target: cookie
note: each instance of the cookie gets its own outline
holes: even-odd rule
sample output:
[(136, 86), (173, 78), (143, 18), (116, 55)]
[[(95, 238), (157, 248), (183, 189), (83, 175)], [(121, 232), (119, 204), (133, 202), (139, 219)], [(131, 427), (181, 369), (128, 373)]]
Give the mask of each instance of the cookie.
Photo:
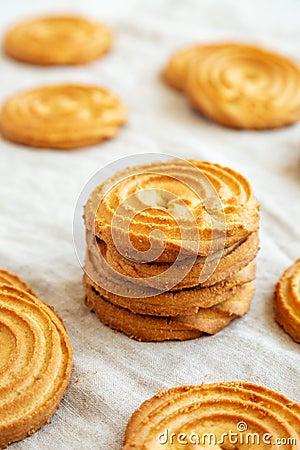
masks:
[(110, 49), (112, 41), (111, 33), (107, 27), (101, 24), (91, 21), (79, 16), (50, 16), (38, 18), (20, 23), (8, 31), (5, 37), (3, 47), (6, 54), (11, 57), (19, 61), (39, 65), (73, 65), (84, 64), (99, 58)]
[(16, 275), (7, 271), (3, 269), (0, 269), (0, 285), (3, 284), (13, 286), (17, 288), (25, 291), (32, 295), (35, 295), (33, 291), (27, 284), (27, 283)]
[(191, 104), (203, 114), (216, 122), (229, 127), (243, 129), (272, 129), (292, 124), (300, 119), (300, 68), (290, 60), (278, 54), (253, 46), (238, 44), (225, 44), (213, 47), (204, 46), (205, 56), (194, 57), (189, 64), (184, 90)]
[(125, 108), (119, 99), (107, 90), (101, 87), (80, 85), (54, 85), (30, 90), (16, 95), (5, 102), (0, 113), (0, 129), (5, 139), (33, 147), (61, 149), (72, 149), (92, 145), (113, 137), (117, 134), (120, 127), (125, 121)]
[[(90, 232), (87, 236), (87, 244), (90, 252), (94, 254), (96, 269), (108, 278), (118, 278), (117, 274), (121, 274), (120, 281), (123, 281), (123, 277), (139, 286), (165, 290), (175, 290), (191, 288), (197, 286), (206, 287), (211, 286), (226, 280), (228, 285), (232, 275), (238, 272), (251, 263), (255, 258), (258, 252), (259, 239), (257, 231), (250, 235), (247, 239), (235, 245), (224, 250), (222, 256), (216, 264), (214, 260), (209, 261), (204, 257), (199, 257), (194, 261), (185, 260), (181, 263), (175, 264), (168, 263), (150, 264), (137, 263), (121, 255), (114, 246), (105, 244), (104, 241), (95, 240)], [(207, 280), (201, 282), (201, 276), (204, 270), (211, 274)], [(109, 267), (104, 267), (102, 258), (99, 258), (100, 253)], [(187, 272), (184, 277), (181, 276)]]
[(141, 262), (174, 262), (177, 257), (182, 258), (211, 255), (240, 242), (259, 229), (259, 208), (249, 183), (243, 176), (231, 169), (207, 162), (175, 160), (130, 168), (118, 173), (96, 188), (89, 198), (85, 210), (85, 221), (87, 230), (107, 243), (113, 245), (128, 258)]
[[(275, 439), (279, 438), (281, 443), (285, 439), (294, 439), (288, 447), (296, 449), (300, 440), (300, 405), (265, 387), (244, 382), (230, 382), (176, 387), (166, 391), (162, 391), (143, 403), (134, 413), (130, 419), (125, 432), (123, 450), (136, 449), (149, 449), (154, 450), (162, 448), (168, 449), (177, 448), (200, 448), (196, 445), (208, 445), (208, 448), (215, 448), (210, 446), (218, 445), (222, 448), (233, 448), (229, 436), (236, 438), (234, 448), (260, 448), (264, 450), (274, 446), (279, 448)], [(249, 440), (247, 445), (246, 440), (247, 434)], [(255, 440), (251, 441), (253, 434)]]
[(72, 349), (67, 333), (62, 322), (53, 309), (46, 305), (29, 293), (14, 286), (20, 281), (17, 277), (12, 279), (13, 287), (6, 284), (0, 284), (0, 402), (0, 448), (4, 448), (11, 443), (22, 439), (30, 435), (47, 423), (59, 407), (60, 403), (68, 388), (70, 381), (72, 366)]
[(237, 317), (241, 317), (248, 311), (253, 294), (254, 288), (252, 283), (247, 283), (234, 293), (228, 301), (212, 307), (199, 309), (196, 314), (187, 316), (167, 317), (159, 317), (136, 314), (124, 308), (118, 307), (99, 294), (93, 287), (86, 286), (86, 302), (89, 309), (95, 312), (101, 322), (113, 329), (124, 333), (135, 340), (144, 341), (183, 340), (191, 339), (202, 336), (204, 333), (209, 334), (215, 334), (225, 327), (232, 320)]
[(116, 280), (111, 276), (105, 277), (100, 267), (95, 267), (94, 256), (87, 252), (84, 280), (86, 285), (92, 286), (95, 290), (112, 303), (123, 308), (129, 309), (131, 312), (157, 316), (169, 316), (192, 315), (198, 312), (199, 308), (207, 308), (231, 299), (240, 286), (254, 280), (256, 269), (255, 261), (254, 261), (228, 279), (209, 287), (203, 288), (199, 286), (191, 289), (182, 289), (175, 291), (169, 291), (161, 293), (149, 288), (140, 287), (129, 281), (123, 281)]
[(274, 307), (275, 309), (275, 316), (276, 320), (284, 329), (296, 342), (300, 343), (300, 258), (290, 267), (283, 274), (276, 286)]

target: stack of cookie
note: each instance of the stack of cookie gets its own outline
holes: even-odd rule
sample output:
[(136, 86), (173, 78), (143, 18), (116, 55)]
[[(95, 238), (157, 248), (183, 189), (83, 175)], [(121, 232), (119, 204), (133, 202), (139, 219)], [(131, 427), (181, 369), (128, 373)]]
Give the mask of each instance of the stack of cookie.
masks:
[(85, 209), (85, 217), (87, 248), (84, 280), (87, 304), (97, 315), (103, 323), (136, 339), (144, 341), (179, 340), (191, 339), (207, 334), (215, 334), (227, 325), (232, 319), (242, 316), (248, 311), (254, 290), (253, 281), (255, 277), (255, 259), (258, 249), (259, 208), (248, 181), (239, 174), (228, 168), (205, 162), (176, 160), (131, 168), (117, 174), (95, 189), (90, 196)]

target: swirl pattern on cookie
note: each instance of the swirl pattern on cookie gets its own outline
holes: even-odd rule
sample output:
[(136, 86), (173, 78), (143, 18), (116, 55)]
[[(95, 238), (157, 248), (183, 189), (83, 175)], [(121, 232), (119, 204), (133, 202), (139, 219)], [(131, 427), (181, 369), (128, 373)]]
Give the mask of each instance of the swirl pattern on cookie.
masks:
[(300, 258), (290, 267), (283, 274), (276, 287), (275, 296), (275, 301), (274, 305), (275, 309), (275, 317), (277, 321), (284, 329), (296, 342), (300, 343)]
[(205, 57), (197, 56), (189, 63), (185, 86), (185, 92), (192, 105), (202, 113), (218, 123), (229, 127), (247, 129), (264, 129), (280, 127), (294, 123), (300, 119), (300, 68), (290, 60), (277, 54), (253, 46), (238, 44), (220, 44), (219, 46), (211, 47), (205, 53)]
[(42, 65), (77, 64), (85, 64), (100, 57), (110, 49), (112, 40), (111, 33), (107, 27), (78, 16), (49, 16), (35, 19), (21, 23), (9, 30), (5, 37), (4, 44), (4, 51), (11, 57), (17, 60), (33, 64)]
[[(142, 262), (174, 262), (179, 252), (186, 258), (197, 255), (207, 256), (214, 245), (215, 252), (223, 248), (236, 244), (258, 229), (259, 208), (248, 181), (239, 174), (231, 169), (206, 162), (176, 160), (131, 168), (119, 173), (97, 188), (91, 195), (86, 205), (85, 216), (87, 230), (106, 242), (115, 245), (120, 252), (130, 259)], [(154, 249), (155, 258), (142, 260), (142, 252), (146, 253)]]
[(198, 45), (194, 45), (194, 46), (182, 49), (174, 53), (168, 62), (166, 66), (163, 71), (162, 75), (167, 84), (176, 89), (180, 91), (184, 90), (188, 73), (189, 66), (191, 62), (195, 57), (200, 58), (204, 58), (206, 54), (212, 49), (215, 48), (215, 45), (210, 45), (204, 46)]
[(53, 85), (26, 91), (16, 95), (7, 100), (2, 107), (0, 118), (0, 128), (3, 135), (8, 140), (35, 147), (61, 149), (72, 149), (95, 144), (115, 136), (121, 125), (125, 122), (126, 114), (124, 105), (114, 94), (103, 88), (95, 86), (79, 85)]
[(18, 276), (3, 269), (0, 269), (0, 285), (3, 284), (9, 285), (25, 291), (29, 293), (30, 294), (35, 295), (33, 291), (27, 284), (26, 282), (19, 277)]
[(8, 444), (22, 439), (30, 435), (47, 423), (58, 408), (63, 397), (69, 385), (72, 366), (72, 351), (69, 339), (62, 322), (53, 310), (28, 292), (2, 283), (0, 289), (0, 428), (0, 448), (5, 448)]
[[(220, 448), (233, 448), (228, 436), (230, 431), (237, 437), (234, 448), (238, 450), (253, 448), (260, 448), (266, 450), (270, 448), (286, 448), (290, 450), (299, 448), (300, 432), (300, 405), (273, 391), (264, 387), (244, 382), (227, 382), (212, 384), (203, 384), (199, 386), (183, 386), (160, 392), (156, 395), (142, 404), (134, 413), (129, 422), (125, 433), (123, 450), (135, 449), (139, 450), (145, 449), (154, 450), (162, 448), (168, 449), (179, 448), (197, 448), (197, 444), (208, 444), (208, 433), (212, 436), (211, 445), (220, 445)], [(276, 439), (286, 439), (286, 445), (276, 444)], [(187, 441), (184, 446), (179, 439)], [(255, 434), (255, 441), (250, 440)]]

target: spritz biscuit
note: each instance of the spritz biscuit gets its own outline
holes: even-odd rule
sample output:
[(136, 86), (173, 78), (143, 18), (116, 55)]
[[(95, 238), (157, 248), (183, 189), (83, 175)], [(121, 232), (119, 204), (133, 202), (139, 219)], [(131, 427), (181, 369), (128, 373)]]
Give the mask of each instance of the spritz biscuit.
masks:
[(107, 27), (99, 23), (94, 22), (78, 16), (50, 16), (35, 19), (23, 22), (10, 29), (5, 37), (3, 46), (6, 54), (15, 59), (20, 61), (38, 65), (75, 65), (84, 64), (99, 58), (110, 49), (112, 41), (111, 33)]
[[(30, 435), (50, 421), (51, 417), (60, 406), (60, 402), (66, 392), (70, 382), (72, 366), (72, 350), (69, 338), (62, 322), (53, 309), (43, 303), (30, 293), (7, 284), (0, 284), (0, 405), (0, 448), (4, 448), (11, 443), (22, 439)], [(12, 280), (14, 286), (20, 282)]]
[[(220, 445), (219, 449), (228, 448), (259, 448), (266, 450), (272, 447), (282, 448), (287, 447), (295, 450), (299, 448), (300, 432), (300, 405), (282, 395), (265, 387), (244, 382), (237, 381), (193, 386), (183, 386), (160, 392), (150, 399), (144, 402), (134, 413), (128, 423), (124, 438), (123, 450), (133, 449), (138, 450), (146, 449), (157, 450), (163, 448), (169, 450), (176, 448), (200, 448), (198, 444), (210, 449), (217, 448), (213, 445)], [(286, 443), (279, 445), (277, 441)]]
[(270, 51), (254, 46), (235, 43), (215, 43), (203, 45), (195, 45), (176, 52), (170, 59), (163, 72), (164, 79), (170, 86), (184, 92), (192, 105), (204, 115), (221, 124), (232, 128), (251, 129), (264, 129), (280, 127), (294, 123), (300, 119), (300, 68), (292, 61), (285, 57)]
[(280, 127), (294, 123), (300, 119), (300, 68), (290, 60), (282, 56), (257, 47), (239, 44), (220, 44), (219, 46), (213, 47), (206, 52), (205, 57), (195, 57), (190, 63), (185, 85), (185, 92), (192, 105), (202, 113), (218, 123), (229, 127), (245, 129), (264, 129)]
[(142, 258), (141, 252), (149, 251), (150, 241), (153, 251), (159, 255), (154, 262), (174, 262), (180, 252), (182, 259), (197, 255), (205, 256), (231, 246), (245, 239), (253, 232), (258, 230), (259, 207), (249, 183), (243, 176), (229, 168), (203, 161), (186, 161), (176, 160), (133, 167), (120, 172), (95, 189), (89, 198), (85, 210), (86, 228), (108, 244), (112, 243), (130, 259), (137, 260), (134, 249), (138, 251), (138, 257)]
[(290, 267), (284, 272), (277, 285), (275, 293), (275, 317), (277, 321), (296, 342), (300, 343), (300, 258)]
[(113, 138), (118, 132), (120, 127), (125, 121), (126, 115), (125, 108), (120, 99), (104, 88), (84, 85), (53, 85), (26, 91), (16, 95), (7, 100), (2, 107), (0, 118), (0, 128), (3, 136), (7, 139), (15, 142), (34, 147), (61, 149), (72, 149), (91, 145), (99, 143), (106, 139)]

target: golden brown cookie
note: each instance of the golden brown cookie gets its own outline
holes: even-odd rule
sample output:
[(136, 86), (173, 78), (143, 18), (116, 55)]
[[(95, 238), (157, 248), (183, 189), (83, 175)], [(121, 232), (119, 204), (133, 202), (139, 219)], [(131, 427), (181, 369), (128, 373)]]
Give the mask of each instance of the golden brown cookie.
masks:
[(38, 65), (79, 64), (85, 64), (100, 57), (110, 49), (112, 40), (111, 33), (107, 27), (101, 24), (86, 19), (79, 16), (48, 16), (26, 21), (21, 23), (9, 30), (5, 37), (3, 46), (6, 54), (15, 59), (20, 61)]
[[(220, 445), (220, 449), (258, 449), (267, 450), (271, 448), (281, 448), (298, 449), (300, 440), (300, 405), (273, 391), (264, 387), (248, 383), (239, 382), (231, 382), (177, 387), (166, 391), (162, 391), (143, 403), (134, 413), (129, 422), (125, 433), (123, 450), (133, 449), (137, 450), (148, 449), (154, 450), (163, 448), (167, 450), (178, 448), (197, 448), (197, 445)], [(276, 439), (285, 440), (285, 444), (281, 445), (276, 444)], [(232, 440), (236, 438), (234, 444), (230, 439), (230, 435)]]
[(205, 56), (201, 57), (201, 53), (193, 58), (189, 64), (185, 84), (185, 92), (192, 105), (202, 113), (218, 123), (229, 127), (245, 129), (264, 129), (281, 127), (294, 123), (300, 119), (300, 68), (290, 60), (278, 54), (253, 46), (238, 44), (225, 44), (217, 46), (204, 46)]
[(9, 285), (1, 284), (0, 289), (0, 413), (0, 448), (4, 448), (11, 443), (22, 439), (30, 435), (47, 423), (59, 407), (60, 403), (68, 388), (70, 381), (72, 366), (72, 349), (67, 333), (62, 322), (53, 309), (43, 303), (28, 292)]
[(72, 149), (92, 145), (113, 137), (117, 134), (120, 127), (125, 121), (126, 114), (124, 106), (118, 98), (107, 90), (101, 87), (81, 85), (70, 85), (66, 84), (43, 87), (23, 92), (12, 97), (6, 101), (2, 107), (0, 118), (0, 127), (2, 135), (9, 140), (34, 147), (61, 149)]
[(100, 320), (111, 328), (124, 333), (134, 339), (141, 341), (185, 340), (202, 336), (204, 333), (209, 334), (215, 334), (225, 327), (229, 322), (237, 317), (242, 317), (249, 309), (254, 290), (253, 283), (248, 283), (243, 285), (231, 296), (230, 300), (210, 308), (199, 309), (196, 314), (187, 316), (167, 317), (158, 317), (146, 315), (135, 314), (128, 310), (115, 305), (102, 296), (92, 287), (86, 286), (86, 303), (90, 310), (94, 311)]
[[(196, 286), (207, 287), (220, 283), (224, 280), (229, 282), (232, 276), (250, 264), (256, 256), (258, 251), (259, 240), (258, 233), (255, 232), (242, 242), (224, 250), (221, 258), (214, 269), (213, 265), (215, 260), (208, 261), (205, 257), (200, 256), (194, 261), (185, 260), (177, 265), (173, 263), (148, 264), (138, 263), (124, 257), (118, 252), (114, 246), (105, 244), (104, 241), (95, 240), (91, 234), (87, 234), (87, 245), (90, 252), (94, 254), (95, 270), (102, 275), (112, 279), (114, 278), (118, 279), (118, 274), (121, 274), (120, 281), (123, 281), (123, 277), (138, 286), (166, 290), (175, 290), (191, 288)], [(201, 274), (205, 270), (212, 274), (205, 281), (201, 282)], [(186, 273), (186, 268), (190, 268), (189, 272), (182, 278), (182, 274)], [(103, 257), (108, 266), (104, 265)]]
[(283, 274), (276, 287), (275, 296), (275, 301), (274, 305), (275, 309), (275, 317), (277, 321), (284, 329), (296, 342), (300, 343), (300, 258), (290, 267)]
[(243, 176), (231, 169), (207, 162), (175, 160), (130, 168), (118, 173), (96, 188), (89, 198), (85, 210), (86, 229), (108, 244), (112, 243), (117, 249), (131, 259), (140, 262), (174, 262), (177, 257), (182, 258), (211, 255), (240, 242), (259, 229), (259, 208), (249, 183)]
[(18, 277), (18, 276), (3, 269), (0, 269), (0, 285), (3, 284), (9, 285), (25, 291), (32, 295), (35, 295), (31, 288), (25, 283), (25, 281)]
[(203, 288), (199, 286), (191, 289), (183, 289), (175, 291), (169, 291), (161, 293), (152, 289), (139, 286), (129, 281), (123, 281), (115, 280), (112, 275), (105, 278), (100, 268), (95, 269), (94, 256), (87, 252), (84, 280), (86, 286), (91, 286), (104, 297), (117, 306), (128, 309), (134, 313), (158, 316), (167, 316), (192, 315), (198, 312), (199, 308), (208, 308), (214, 305), (230, 300), (240, 286), (254, 280), (256, 269), (255, 260), (228, 279), (209, 287)]

